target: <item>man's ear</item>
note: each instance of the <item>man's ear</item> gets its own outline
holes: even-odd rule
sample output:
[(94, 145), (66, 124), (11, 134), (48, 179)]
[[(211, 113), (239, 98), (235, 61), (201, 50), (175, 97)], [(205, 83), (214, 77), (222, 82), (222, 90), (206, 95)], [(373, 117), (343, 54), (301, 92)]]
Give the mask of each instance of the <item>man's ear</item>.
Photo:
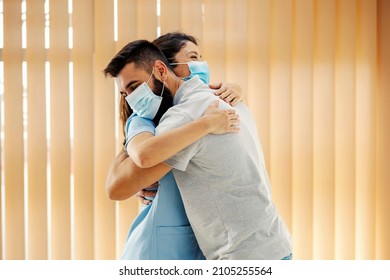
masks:
[(155, 67), (154, 74), (155, 72), (155, 77), (160, 79), (163, 82), (167, 80), (168, 74), (168, 69), (166, 65), (160, 60), (156, 60), (154, 64), (154, 69)]

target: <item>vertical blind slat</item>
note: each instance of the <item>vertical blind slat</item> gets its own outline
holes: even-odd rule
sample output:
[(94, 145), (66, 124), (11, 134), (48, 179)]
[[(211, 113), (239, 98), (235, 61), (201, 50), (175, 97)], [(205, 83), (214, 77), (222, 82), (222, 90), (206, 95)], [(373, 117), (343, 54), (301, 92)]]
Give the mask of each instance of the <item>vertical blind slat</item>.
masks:
[(49, 51), (50, 71), (50, 92), (51, 130), (50, 153), (51, 177), (51, 217), (51, 230), (52, 234), (51, 239), (51, 259), (70, 259), (71, 255), (70, 200), (70, 123), (69, 100), (69, 64), (70, 52), (68, 46), (68, 34), (69, 20), (68, 13), (68, 0), (56, 0), (50, 2), (50, 47)]
[(94, 47), (93, 43), (94, 17), (93, 10), (94, 0), (85, 0), (83, 1), (73, 1), (73, 12), (72, 16), (73, 36), (73, 47), (72, 52), (74, 87), (74, 136), (73, 157), (74, 187), (74, 259), (94, 259), (94, 151), (93, 149), (94, 141), (93, 90), (93, 55)]
[(270, 102), (271, 124), (270, 136), (271, 140), (270, 179), (272, 184), (273, 194), (273, 198), (278, 208), (281, 215), (288, 226), (291, 230), (291, 210), (292, 158), (292, 150), (291, 141), (292, 137), (291, 120), (291, 115), (292, 111), (291, 104), (291, 52), (292, 32), (291, 28), (292, 20), (292, 3), (281, 0), (271, 1), (270, 19), (271, 25), (271, 37), (269, 43), (271, 47), (270, 60), (270, 90), (271, 98)]
[(378, 14), (378, 33), (379, 37), (378, 56), (379, 81), (378, 98), (377, 102), (378, 106), (377, 123), (378, 121), (377, 164), (377, 178), (378, 182), (376, 196), (376, 258), (381, 259), (390, 259), (390, 221), (389, 217), (390, 209), (390, 204), (388, 200), (390, 196), (390, 173), (389, 171), (390, 161), (390, 83), (389, 76), (390, 78), (390, 36), (388, 27), (390, 26), (390, 2), (385, 0), (379, 0), (377, 12)]
[(376, 69), (376, 43), (377, 39), (376, 18), (376, 3), (369, 0), (362, 0), (357, 2), (357, 37), (356, 78), (356, 209), (355, 213), (356, 221), (356, 248), (355, 259), (375, 259), (375, 220), (370, 217), (375, 216), (375, 139), (375, 89), (376, 83), (375, 79)]
[(225, 73), (225, 28), (224, 30), (225, 22), (225, 10), (224, 1), (218, 0), (204, 0), (205, 12), (205, 19), (203, 29), (203, 43), (202, 48), (204, 59), (208, 61), (209, 66), (210, 70), (210, 77), (211, 81), (225, 81), (226, 78)]
[(26, 232), (28, 236), (28, 259), (48, 259), (47, 210), (47, 152), (46, 129), (46, 106), (45, 83), (45, 68), (46, 52), (44, 44), (45, 39), (44, 31), (45, 25), (44, 4), (44, 0), (34, 1), (34, 3), (27, 1), (27, 47), (26, 51), (27, 71), (28, 132), (28, 219), (29, 223)]
[(334, 259), (334, 223), (335, 211), (334, 207), (335, 203), (334, 198), (335, 193), (334, 184), (335, 171), (334, 169), (335, 151), (334, 136), (335, 138), (334, 119), (334, 66), (335, 24), (334, 20), (328, 20), (335, 18), (335, 1), (315, 1), (315, 25), (313, 79), (313, 259)]
[(119, 51), (125, 44), (129, 43), (134, 40), (139, 39), (137, 36), (137, 27), (136, 29), (137, 21), (137, 0), (118, 0), (118, 40), (116, 44), (116, 51)]
[(270, 9), (270, 0), (248, 0), (248, 18), (247, 22), (248, 26), (248, 85), (247, 99), (243, 101), (248, 105), (255, 118), (268, 172), (270, 172), (270, 61), (269, 57), (270, 49), (269, 41), (270, 35), (270, 17), (269, 13)]
[(156, 0), (137, 0), (137, 22), (136, 27), (138, 39), (145, 39), (151, 41), (155, 39), (157, 35), (157, 9)]
[(5, 237), (5, 259), (25, 259), (25, 243), (24, 190), (24, 162), (23, 139), (23, 120), (22, 97), (23, 93), (22, 80), (22, 58), (21, 25), (21, 1), (3, 0), (4, 20), (4, 47), (3, 51), (4, 71), (4, 129), (5, 137), (4, 141), (5, 181)]
[(247, 2), (236, 0), (225, 1), (225, 32), (226, 36), (225, 43), (225, 74), (226, 72), (225, 82), (236, 83), (240, 85), (245, 96), (247, 96), (247, 53), (244, 51), (246, 48), (248, 40), (247, 33), (247, 25), (246, 21), (247, 17), (247, 5), (242, 4)]
[[(128, 26), (136, 26), (137, 22), (136, 7), (136, 1), (130, 1), (124, 0), (118, 2), (118, 40), (116, 44), (116, 52), (120, 50), (125, 45), (133, 40), (137, 39), (136, 28), (129, 29)], [(118, 221), (119, 223), (118, 228), (119, 232), (117, 234), (119, 240), (117, 240), (116, 256), (118, 259), (121, 255), (125, 244), (129, 229), (132, 223), (139, 211), (139, 203), (135, 196), (126, 200), (118, 202)], [(117, 154), (123, 147), (122, 143), (124, 136), (122, 132), (122, 125), (117, 119), (116, 121), (118, 128), (118, 139), (116, 149)], [(120, 94), (117, 98), (121, 98)], [(115, 109), (119, 111), (119, 108)]]
[(161, 35), (169, 32), (173, 32), (180, 31), (181, 29), (181, 0), (161, 0), (161, 13), (160, 17)]
[(355, 243), (355, 218), (354, 214), (355, 208), (355, 128), (356, 121), (355, 116), (355, 73), (356, 59), (355, 54), (356, 42), (355, 15), (356, 11), (355, 4), (355, 0), (349, 0), (345, 1), (338, 1), (336, 7), (336, 25), (337, 29), (336, 36), (336, 49), (335, 58), (336, 62), (335, 73), (335, 127), (336, 131), (335, 140), (336, 155), (335, 162), (335, 209), (336, 213), (335, 226), (335, 259), (353, 259), (355, 252), (354, 241)]
[(294, 2), (293, 18), (293, 22), (292, 63), (292, 145), (293, 152), (292, 163), (292, 224), (294, 225), (292, 233), (294, 237), (293, 242), (293, 247), (303, 248), (295, 255), (298, 259), (312, 259), (313, 213), (313, 191), (312, 187), (313, 179), (313, 163), (312, 159), (313, 143), (313, 98), (312, 94), (313, 90), (313, 59), (313, 22), (314, 18), (313, 13), (314, 9), (312, 0), (298, 0)]
[(94, 85), (95, 85), (93, 98), (94, 102), (94, 181), (94, 211), (95, 259), (116, 259), (115, 241), (116, 239), (115, 229), (116, 225), (115, 220), (115, 203), (109, 200), (105, 188), (105, 183), (108, 170), (115, 156), (115, 132), (114, 85), (112, 79), (104, 79), (102, 71), (115, 53), (114, 31), (113, 18), (113, 1), (110, 0), (94, 1), (94, 48), (95, 52), (94, 57)]
[(189, 1), (185, 0), (181, 0), (181, 30), (186, 33), (190, 34), (196, 38), (201, 49), (203, 52), (203, 13), (202, 8), (203, 0), (195, 0)]

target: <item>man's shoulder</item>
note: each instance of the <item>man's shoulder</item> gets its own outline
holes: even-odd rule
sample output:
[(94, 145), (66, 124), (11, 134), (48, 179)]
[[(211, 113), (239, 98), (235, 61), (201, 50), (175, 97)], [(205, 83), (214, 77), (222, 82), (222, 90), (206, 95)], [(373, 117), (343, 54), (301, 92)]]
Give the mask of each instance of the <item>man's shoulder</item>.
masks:
[(169, 130), (175, 128), (192, 120), (186, 111), (186, 109), (181, 105), (183, 104), (177, 104), (168, 109), (164, 114), (160, 120), (160, 121), (156, 128), (156, 133), (158, 134), (164, 131)]
[(190, 90), (186, 91), (183, 92), (181, 100), (180, 99), (179, 104), (185, 102), (189, 100), (196, 101), (201, 99), (198, 97), (206, 96), (204, 97), (214, 96), (213, 91), (212, 89), (211, 89), (206, 85), (202, 83), (203, 84), (198, 84)]

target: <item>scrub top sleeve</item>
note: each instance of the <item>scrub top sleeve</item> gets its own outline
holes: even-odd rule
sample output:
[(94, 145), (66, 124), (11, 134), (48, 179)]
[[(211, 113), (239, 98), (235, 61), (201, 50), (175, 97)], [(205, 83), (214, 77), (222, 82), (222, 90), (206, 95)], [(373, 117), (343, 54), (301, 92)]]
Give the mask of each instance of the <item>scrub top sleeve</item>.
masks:
[(127, 150), (127, 146), (130, 140), (137, 135), (144, 132), (149, 132), (154, 135), (155, 133), (155, 126), (153, 122), (151, 120), (140, 117), (135, 114), (133, 114), (127, 119), (126, 124), (126, 130), (125, 128), (126, 134), (126, 141), (124, 147), (125, 150)]

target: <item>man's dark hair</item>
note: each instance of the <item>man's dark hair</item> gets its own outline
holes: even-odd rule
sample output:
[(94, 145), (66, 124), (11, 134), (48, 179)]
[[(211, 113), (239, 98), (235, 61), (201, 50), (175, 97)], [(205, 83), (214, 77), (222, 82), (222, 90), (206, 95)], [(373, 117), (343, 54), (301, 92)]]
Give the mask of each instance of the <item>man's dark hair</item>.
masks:
[(138, 40), (130, 43), (124, 46), (115, 56), (106, 67), (103, 72), (106, 77), (117, 77), (120, 72), (126, 65), (130, 63), (135, 63), (136, 68), (144, 69), (151, 74), (153, 65), (156, 60), (160, 60), (170, 68), (169, 64), (164, 55), (159, 48), (152, 43), (146, 40)]
[(185, 34), (186, 33), (176, 32), (172, 32), (163, 35), (154, 40), (153, 43), (154, 44), (161, 50), (167, 59), (169, 63), (176, 63), (175, 56), (181, 49), (189, 41), (197, 45), (197, 41), (193, 36)]

